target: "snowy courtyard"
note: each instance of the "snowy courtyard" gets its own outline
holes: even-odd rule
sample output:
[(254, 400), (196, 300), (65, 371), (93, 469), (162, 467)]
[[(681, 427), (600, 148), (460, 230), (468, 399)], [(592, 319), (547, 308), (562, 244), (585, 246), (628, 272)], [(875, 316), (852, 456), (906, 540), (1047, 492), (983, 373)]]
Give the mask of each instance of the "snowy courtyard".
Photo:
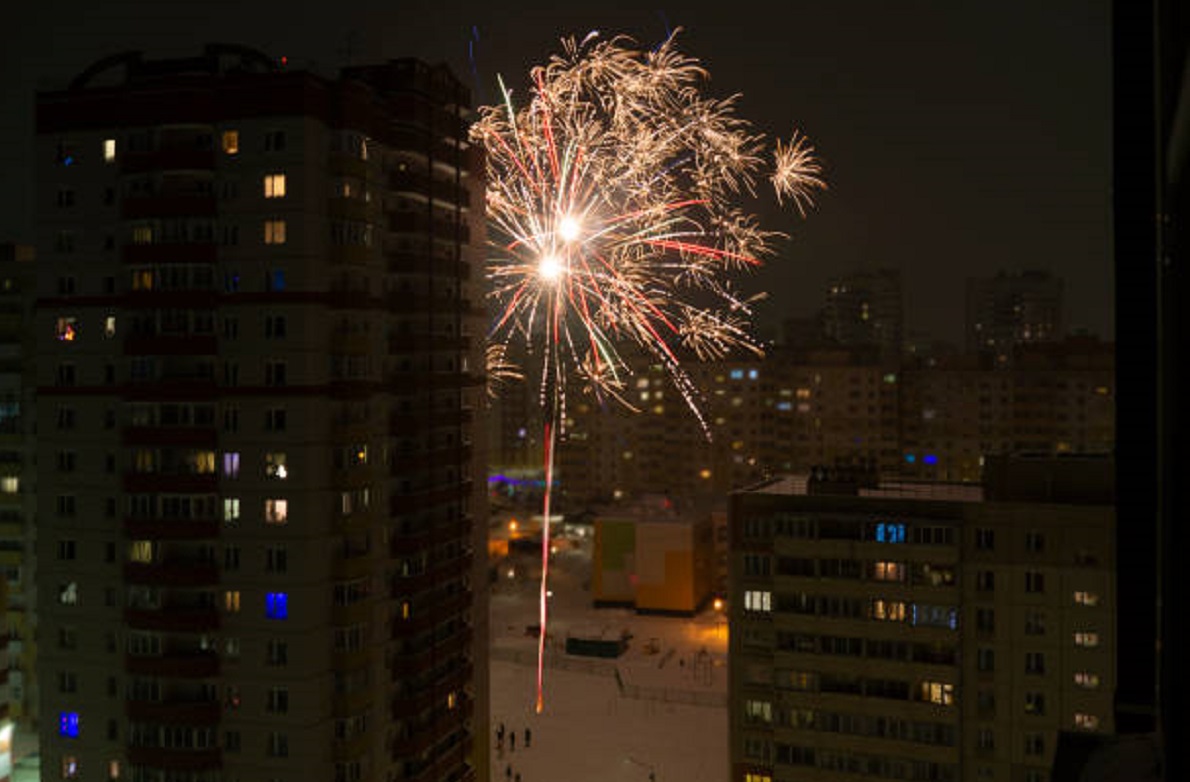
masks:
[[(657, 782), (721, 782), (729, 777), (727, 745), (727, 630), (723, 615), (711, 609), (692, 619), (638, 615), (629, 609), (593, 609), (587, 584), (590, 570), (589, 541), (558, 552), (551, 566), (544, 713), (535, 715), (537, 638), (526, 629), (538, 623), (538, 568), (529, 556), (503, 567), (491, 596), (491, 670), (492, 782), (564, 782), (650, 782), (650, 773)], [(627, 652), (613, 660), (567, 655), (563, 650), (567, 635), (616, 639), (626, 632), (631, 636)], [(494, 732), (503, 724), (506, 730), (502, 749), (497, 745)], [(531, 732), (531, 746), (525, 747), (525, 728)]]

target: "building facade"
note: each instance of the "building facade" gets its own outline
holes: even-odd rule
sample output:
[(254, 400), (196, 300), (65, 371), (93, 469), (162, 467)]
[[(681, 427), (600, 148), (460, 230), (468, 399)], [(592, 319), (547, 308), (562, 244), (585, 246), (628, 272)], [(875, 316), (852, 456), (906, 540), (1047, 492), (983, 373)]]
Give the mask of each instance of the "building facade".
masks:
[(1102, 734), (1113, 732), (1112, 699), (1115, 683), (1112, 538), (1115, 512), (1095, 485), (1078, 505), (1065, 496), (1042, 502), (999, 491), (983, 502), (981, 488), (907, 483), (830, 495), (818, 492), (811, 482), (783, 479), (733, 496), (731, 522), (730, 622), (730, 729), (731, 779), (737, 782), (840, 779), (842, 774), (889, 779), (988, 782), (1047, 782), (1060, 730)]
[(904, 336), (904, 312), (902, 287), (900, 271), (895, 269), (880, 269), (872, 271), (856, 271), (832, 280), (827, 288), (825, 304), (822, 314), (822, 325), (825, 336), (834, 343), (845, 346), (877, 346), (883, 354), (894, 359), (902, 352)]
[(407, 59), (345, 70), (334, 79), (285, 70), (259, 52), (211, 45), (198, 57), (154, 62), (130, 53), (99, 61), (62, 90), (37, 96), (37, 299), (33, 325), (37, 349), (39, 577), (42, 768), (53, 778), (164, 780), (486, 780), (486, 605), (482, 585), (485, 493), (478, 466), (487, 459), (472, 416), (482, 382), (482, 315), (474, 270), (482, 240), (482, 195), (475, 152), (465, 143), (469, 93), (446, 69)]
[(35, 438), (31, 314), (32, 292), (35, 281), (34, 251), (31, 246), (0, 244), (0, 562), (7, 591), (6, 617), (7, 637), (7, 688), (8, 716), (29, 728), (38, 720), (36, 667), (37, 651), (37, 629), (34, 543), (35, 469), (32, 446)]
[(566, 439), (559, 448), (559, 478), (563, 496), (575, 504), (622, 499), (660, 490), (681, 497), (718, 496), (776, 475), (839, 462), (870, 462), (882, 473), (924, 480), (979, 483), (986, 458), (1008, 453), (1105, 453), (1114, 446), (1114, 346), (1091, 338), (1071, 338), (1059, 343), (1016, 349), (1013, 363), (1001, 367), (989, 357), (973, 354), (930, 361), (889, 362), (874, 348), (775, 349), (762, 358), (725, 360), (691, 365), (690, 372), (703, 396), (696, 401), (703, 416), (701, 424), (658, 366), (639, 371), (625, 397), (637, 410), (613, 403), (601, 406), (584, 399), (570, 406)]
[(991, 353), (1002, 363), (1011, 360), (1014, 346), (1059, 341), (1064, 335), (1063, 281), (1049, 272), (1039, 271), (1024, 271), (1019, 273), (1002, 273), (990, 278), (970, 279), (967, 286), (967, 351)]

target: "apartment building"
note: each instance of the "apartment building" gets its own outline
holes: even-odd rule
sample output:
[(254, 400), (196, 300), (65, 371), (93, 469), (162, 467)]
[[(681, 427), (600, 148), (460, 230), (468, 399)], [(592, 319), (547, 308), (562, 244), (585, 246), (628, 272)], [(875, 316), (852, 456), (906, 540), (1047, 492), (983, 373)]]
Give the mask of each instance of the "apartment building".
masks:
[(733, 495), (730, 524), (730, 777), (737, 782), (866, 778), (952, 782), (1046, 782), (1060, 730), (1111, 733), (1115, 662), (1112, 542), (1114, 531), (1110, 460), (1041, 460), (1012, 466), (1012, 476), (987, 488), (923, 483), (888, 483), (872, 488), (849, 487), (836, 480), (783, 478)]
[(469, 91), (445, 69), (410, 59), (346, 69), (333, 78), (287, 69), (262, 54), (242, 47), (210, 46), (193, 58), (153, 61), (136, 53), (111, 56), (86, 69), (63, 90), (37, 95), (37, 295), (33, 327), (37, 356), (40, 661), (42, 769), (48, 778), (188, 782), (248, 780), (486, 780), (486, 605), (482, 590), (484, 526), (483, 450), (472, 415), (482, 390), (482, 317), (478, 279), (483, 211), (477, 155), (466, 143)]
[(7, 593), (5, 612), (7, 635), (7, 696), (8, 716), (28, 727), (37, 722), (36, 635), (34, 532), (35, 470), (33, 459), (33, 376), (31, 316), (31, 293), (34, 283), (34, 254), (32, 246), (0, 243), (0, 561)]
[(1114, 446), (1114, 354), (1112, 346), (1087, 336), (1017, 350), (1010, 366), (1002, 367), (989, 357), (972, 354), (930, 362), (889, 363), (875, 348), (776, 348), (762, 358), (731, 358), (688, 367), (701, 395), (696, 401), (703, 418), (699, 422), (659, 367), (641, 369), (626, 397), (636, 410), (612, 403), (600, 406), (583, 400), (571, 407), (567, 438), (559, 448), (559, 478), (564, 496), (577, 503), (665, 491), (684, 496), (719, 495), (778, 474), (809, 471), (813, 466), (856, 461), (874, 464), (881, 473), (935, 481), (978, 483), (987, 457), (1010, 453), (1104, 453)]

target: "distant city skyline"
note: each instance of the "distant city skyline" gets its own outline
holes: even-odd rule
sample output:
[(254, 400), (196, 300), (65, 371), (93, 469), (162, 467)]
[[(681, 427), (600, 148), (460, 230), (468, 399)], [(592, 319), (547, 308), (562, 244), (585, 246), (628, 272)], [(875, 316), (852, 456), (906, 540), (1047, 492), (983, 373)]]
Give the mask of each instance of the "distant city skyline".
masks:
[(459, 0), (432, 3), (348, 2), (329, 12), (264, 1), (245, 8), (218, 3), (172, 3), (166, 16), (157, 4), (134, 0), (114, 6), (67, 2), (21, 6), (16, 12), (20, 36), (0, 53), (0, 71), (7, 76), (0, 98), (0, 170), (7, 185), (0, 196), (0, 239), (32, 243), (33, 91), (61, 88), (100, 57), (141, 48), (150, 56), (186, 55), (212, 40), (241, 43), (287, 59), (290, 70), (316, 63), (321, 71), (408, 55), (448, 63), (461, 78), (477, 86), (476, 101), (492, 101), (498, 72), (518, 95), (524, 93), (528, 67), (548, 60), (564, 35), (627, 33), (649, 42), (682, 25), (683, 49), (706, 62), (715, 74), (712, 90), (723, 97), (736, 92), (760, 131), (785, 137), (796, 121), (822, 155), (830, 188), (807, 219), (774, 218), (776, 211), (762, 204), (768, 227), (793, 234), (760, 273), (740, 281), (744, 289), (769, 291), (757, 318), (775, 336), (784, 317), (812, 313), (831, 277), (884, 267), (900, 269), (904, 286), (906, 331), (942, 337), (961, 333), (966, 278), (1040, 267), (1066, 280), (1067, 326), (1111, 338), (1114, 322), (1109, 206), (1109, 5), (1105, 0), (962, 7), (925, 5), (917, 12), (864, 0), (771, 10), (761, 5), (690, 3), (661, 12), (614, 0), (590, 7), (534, 2), (513, 5)]

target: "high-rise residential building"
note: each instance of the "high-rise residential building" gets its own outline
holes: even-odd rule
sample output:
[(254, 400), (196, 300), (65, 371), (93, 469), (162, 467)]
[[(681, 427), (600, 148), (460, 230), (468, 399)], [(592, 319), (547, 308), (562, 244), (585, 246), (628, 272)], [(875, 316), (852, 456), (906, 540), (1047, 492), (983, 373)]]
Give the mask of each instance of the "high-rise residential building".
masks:
[(408, 59), (345, 69), (335, 78), (285, 70), (260, 53), (239, 47), (209, 46), (197, 57), (154, 62), (130, 53), (98, 61), (61, 90), (37, 98), (37, 298), (33, 327), (37, 349), (40, 662), (42, 767), (48, 778), (191, 782), (222, 780), (486, 780), (486, 599), (482, 590), (485, 492), (473, 410), (482, 391), (481, 299), (474, 267), (480, 256), (483, 205), (477, 154), (466, 144), (469, 92), (447, 69)]
[(827, 338), (842, 346), (878, 346), (885, 355), (894, 358), (899, 355), (902, 348), (904, 329), (903, 299), (900, 271), (893, 269), (880, 269), (872, 271), (856, 271), (830, 281), (822, 316), (822, 325)]
[(898, 363), (886, 361), (877, 348), (775, 349), (762, 358), (732, 358), (688, 366), (700, 394), (697, 400), (705, 430), (659, 367), (638, 372), (625, 399), (637, 407), (634, 412), (614, 403), (601, 406), (584, 399), (570, 405), (567, 438), (559, 448), (559, 478), (563, 497), (577, 504), (665, 491), (684, 498), (720, 495), (778, 474), (809, 471), (813, 466), (849, 462), (872, 463), (880, 473), (934, 481), (979, 482), (986, 457), (1011, 453), (1105, 453), (1114, 446), (1114, 346), (1085, 336), (1057, 343), (1017, 349), (1014, 363), (1004, 368), (985, 354), (922, 359), (906, 356)]
[(34, 517), (35, 494), (33, 450), (34, 427), (31, 310), (35, 272), (33, 248), (29, 245), (0, 244), (0, 563), (7, 591), (6, 617), (7, 637), (7, 700), (9, 717), (29, 727), (38, 720), (36, 671), (37, 629), (35, 598)]
[(1014, 348), (1019, 346), (1060, 341), (1064, 336), (1063, 281), (1049, 272), (1039, 271), (1025, 271), (1018, 273), (1002, 272), (993, 277), (967, 280), (967, 346), (969, 352), (989, 353), (1001, 358), (1001, 364), (1011, 361)]
[(863, 486), (828, 474), (779, 479), (733, 496), (730, 523), (730, 778), (735, 782), (825, 778), (828, 771), (890, 779), (989, 782), (1048, 781), (1059, 731), (1111, 734), (1115, 665), (1112, 465), (1108, 458), (1066, 457), (996, 463), (986, 487), (912, 482)]

